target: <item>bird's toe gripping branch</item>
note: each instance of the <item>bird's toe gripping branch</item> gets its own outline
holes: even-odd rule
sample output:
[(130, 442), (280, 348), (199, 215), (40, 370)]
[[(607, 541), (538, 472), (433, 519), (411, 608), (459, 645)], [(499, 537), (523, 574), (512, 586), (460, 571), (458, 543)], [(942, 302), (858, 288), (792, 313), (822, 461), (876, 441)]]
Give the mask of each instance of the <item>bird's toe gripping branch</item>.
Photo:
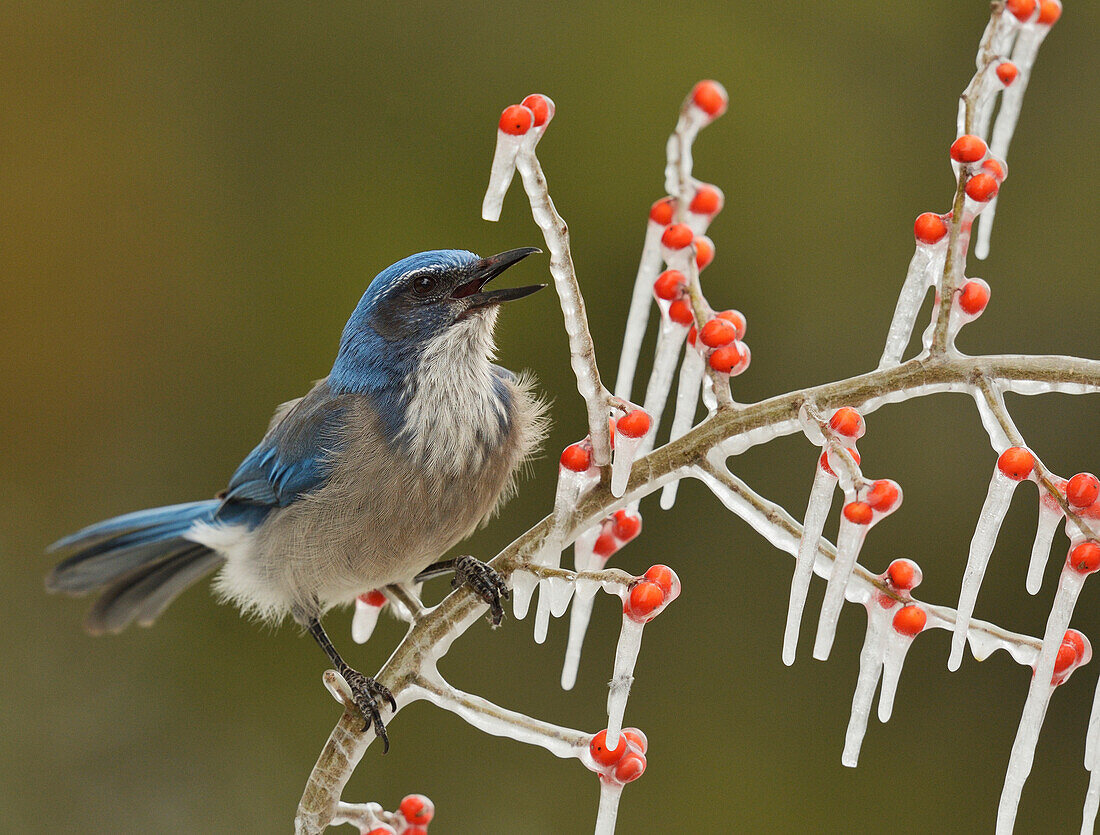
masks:
[(501, 600), (509, 598), (509, 591), (503, 577), (487, 564), (469, 555), (461, 555), (454, 561), (454, 575), (451, 587), (456, 588), (464, 584), (470, 587), (490, 608), (488, 617), (493, 627), (499, 626), (504, 618), (504, 613)]

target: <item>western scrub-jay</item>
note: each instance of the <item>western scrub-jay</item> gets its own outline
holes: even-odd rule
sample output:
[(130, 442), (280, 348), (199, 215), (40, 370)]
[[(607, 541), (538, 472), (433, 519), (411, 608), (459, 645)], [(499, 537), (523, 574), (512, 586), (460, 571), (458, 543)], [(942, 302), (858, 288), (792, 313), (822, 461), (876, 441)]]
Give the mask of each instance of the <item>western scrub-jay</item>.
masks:
[(494, 624), (503, 616), (499, 598), (508, 593), (499, 575), (472, 557), (431, 565), (490, 516), (512, 489), (518, 466), (537, 448), (545, 433), (545, 404), (532, 393), (532, 383), (494, 364), (493, 331), (500, 303), (529, 295), (545, 285), (485, 290), (486, 282), (538, 249), (520, 248), (485, 258), (460, 250), (429, 251), (410, 256), (383, 270), (369, 285), (345, 327), (332, 371), (304, 396), (277, 407), (266, 434), (215, 499), (140, 511), (99, 522), (50, 546), (65, 558), (46, 579), (49, 590), (76, 594), (101, 591), (85, 622), (90, 633), (118, 632), (133, 621), (148, 626), (179, 593), (218, 567), (213, 589), (247, 614), (275, 622), (289, 614), (312, 634), (351, 687), (360, 710), (388, 748), (379, 699), (395, 704), (387, 688), (347, 666), (322, 629), (320, 618), (329, 608), (351, 602), (362, 592), (415, 578), (429, 568), (451, 567), (489, 603)]

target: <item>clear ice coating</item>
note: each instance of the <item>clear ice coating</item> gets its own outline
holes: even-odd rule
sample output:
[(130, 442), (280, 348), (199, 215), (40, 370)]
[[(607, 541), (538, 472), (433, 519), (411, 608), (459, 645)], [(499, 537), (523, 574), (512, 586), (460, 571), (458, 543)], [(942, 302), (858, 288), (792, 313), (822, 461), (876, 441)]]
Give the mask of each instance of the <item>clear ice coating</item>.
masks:
[(599, 583), (593, 580), (579, 579), (576, 584), (572, 606), (570, 608), (570, 627), (561, 680), (562, 690), (571, 690), (575, 685), (581, 657), (584, 639), (591, 615), (595, 595), (599, 588)]
[(948, 670), (955, 671), (960, 667), (966, 643), (967, 632), (987, 565), (1015, 489), (1018, 483), (1002, 474), (999, 468), (995, 467), (970, 546), (968, 560), (963, 577), (948, 665)]
[(354, 641), (359, 644), (365, 643), (373, 633), (385, 601), (384, 597), (381, 605), (377, 605), (366, 600), (364, 594), (356, 598), (352, 624), (352, 636)]
[(1048, 499), (1040, 488), (1038, 517), (1035, 537), (1031, 553), (1026, 583), (1027, 591), (1034, 596), (1040, 590), (1051, 547), (1059, 522), (1064, 515), (1060, 507)]
[(837, 625), (843, 605), (848, 582), (866, 536), (869, 526), (850, 522), (842, 513), (837, 541), (837, 556), (829, 576), (820, 614), (817, 634), (813, 653), (813, 657), (818, 660), (827, 660), (831, 650)]
[(489, 221), (498, 221), (502, 210), (504, 198), (513, 179), (516, 168), (515, 163), (523, 137), (509, 134), (498, 129), (496, 145), (490, 172), (490, 178), (483, 201), (482, 218)]
[(594, 835), (613, 835), (616, 824), (618, 808), (622, 793), (623, 785), (601, 777), (600, 782), (600, 794), (596, 824), (594, 830)]
[(936, 286), (944, 270), (949, 236), (945, 235), (939, 242), (930, 245), (918, 242), (907, 272), (890, 325), (886, 342), (878, 367), (880, 369), (899, 364), (909, 343), (914, 325), (929, 287)]
[(796, 563), (791, 585), (790, 596), (782, 650), (783, 663), (789, 667), (794, 663), (801, 622), (810, 583), (813, 573), (818, 545), (831, 505), (837, 479), (828, 473), (819, 465), (815, 465), (815, 475), (807, 505), (803, 531), (796, 556)]
[[(624, 434), (616, 427), (614, 449), (613, 453), (610, 492), (615, 498), (622, 497), (625, 493), (633, 463), (640, 451), (646, 436), (631, 437)], [(654, 431), (656, 420), (651, 423), (650, 431)]]
[(639, 655), (644, 624), (629, 617), (624, 613), (615, 655), (613, 676), (609, 686), (607, 706), (608, 722), (606, 739), (608, 747), (613, 750), (617, 747), (628, 698), (633, 681), (633, 672)]
[[(701, 353), (689, 345), (685, 350), (680, 369), (674, 415), (670, 431), (670, 442), (679, 439), (692, 427), (699, 400), (701, 386), (705, 371), (705, 361)], [(662, 509), (669, 510), (674, 506), (679, 483), (679, 478), (668, 483), (662, 490), (660, 505)]]
[(658, 335), (653, 366), (646, 390), (643, 407), (651, 419), (650, 428), (637, 452), (638, 458), (649, 453), (653, 448), (672, 382), (680, 352), (688, 332), (688, 327), (674, 322), (664, 313), (661, 320), (661, 325)]
[(864, 643), (860, 655), (857, 681), (842, 757), (842, 764), (847, 767), (856, 767), (869, 716), (875, 690), (881, 675), (886, 642), (890, 628), (892, 612), (879, 606), (873, 600), (867, 607), (868, 620)]
[(1084, 763), (1086, 769), (1091, 773), (1082, 816), (1082, 835), (1089, 835), (1093, 832), (1098, 810), (1100, 810), (1100, 765), (1098, 761), (1098, 747), (1100, 747), (1100, 682), (1098, 682), (1095, 692), (1086, 737)]
[(660, 240), (664, 227), (651, 219), (647, 223), (645, 238), (626, 323), (614, 391), (616, 396), (630, 401), (637, 364), (648, 323), (654, 283), (660, 271), (662, 260)]
[(1063, 566), (1056, 595), (1047, 623), (1041, 652), (1038, 657), (1011, 752), (997, 814), (996, 831), (999, 835), (1011, 835), (1022, 790), (1032, 768), (1035, 749), (1052, 693), (1056, 686), (1052, 682), (1056, 659), (1085, 579), (1086, 578), (1067, 564)]

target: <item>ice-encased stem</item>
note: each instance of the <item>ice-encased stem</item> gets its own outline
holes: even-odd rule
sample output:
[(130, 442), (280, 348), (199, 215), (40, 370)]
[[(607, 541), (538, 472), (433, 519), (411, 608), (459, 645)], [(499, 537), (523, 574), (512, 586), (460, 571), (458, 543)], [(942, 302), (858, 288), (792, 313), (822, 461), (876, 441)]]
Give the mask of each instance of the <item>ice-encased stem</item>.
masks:
[[(688, 346), (685, 351), (680, 370), (674, 415), (670, 431), (670, 443), (682, 437), (693, 425), (705, 369), (705, 360), (700, 352)], [(667, 510), (673, 507), (678, 489), (679, 478), (668, 484), (663, 488), (660, 501), (661, 508)]]
[(1011, 835), (1022, 790), (1032, 768), (1035, 749), (1052, 693), (1055, 689), (1052, 680), (1057, 652), (1063, 640), (1084, 582), (1085, 577), (1066, 565), (1062, 570), (1057, 591), (1044, 634), (1042, 649), (1038, 657), (1016, 736), (1012, 748), (998, 808), (996, 827), (996, 835)]
[(995, 467), (970, 546), (968, 560), (963, 576), (948, 665), (949, 670), (956, 671), (960, 666), (965, 645), (968, 626), (973, 613), (986, 568), (1017, 483), (1004, 475)]
[(900, 292), (878, 368), (881, 369), (899, 364), (911, 338), (916, 319), (928, 288), (935, 285), (937, 279), (942, 273), (947, 250), (947, 236), (933, 246), (918, 242)]
[(623, 786), (609, 780), (600, 778), (600, 795), (597, 818), (593, 835), (613, 835), (615, 830), (618, 808)]
[[(645, 437), (630, 437), (623, 434), (616, 429), (610, 487), (611, 495), (617, 498), (624, 496), (634, 460), (640, 456), (639, 452), (645, 441)], [(651, 424), (651, 431), (655, 431)]]
[(659, 273), (662, 262), (660, 243), (663, 227), (650, 219), (647, 223), (645, 238), (626, 323), (614, 391), (617, 396), (627, 400), (631, 399), (634, 377), (647, 326), (653, 295), (653, 285)]
[(594, 597), (599, 588), (599, 584), (590, 580), (577, 580), (573, 601), (570, 611), (570, 624), (568, 638), (561, 679), (562, 690), (570, 690), (575, 686), (584, 640), (594, 604)]
[(869, 716), (874, 694), (882, 669), (882, 660), (889, 627), (889, 611), (881, 608), (872, 601), (867, 607), (868, 620), (864, 643), (859, 657), (859, 670), (842, 757), (842, 764), (847, 767), (856, 767)]
[(638, 457), (646, 455), (654, 448), (655, 440), (661, 421), (679, 356), (688, 331), (686, 327), (663, 317), (658, 335), (653, 365), (646, 390), (643, 407), (650, 417), (651, 425), (637, 453)]
[(837, 479), (815, 465), (815, 475), (808, 501), (803, 530), (796, 557), (796, 564), (791, 584), (790, 595), (782, 652), (783, 663), (789, 667), (794, 663), (802, 618), (810, 582), (813, 574), (818, 545), (830, 508)]
[[(903, 635), (891, 627), (886, 642), (883, 658), (883, 674), (878, 709), (878, 719), (884, 723), (888, 722), (891, 716), (895, 697), (905, 659), (916, 636)], [(898, 610), (893, 609), (891, 615)]]
[(609, 749), (613, 750), (617, 747), (628, 698), (633, 681), (633, 673), (639, 654), (644, 624), (635, 621), (624, 613), (621, 630), (616, 649), (613, 676), (610, 683), (607, 705), (608, 721), (606, 742)]
[(827, 660), (835, 637), (835, 632), (845, 598), (845, 594), (849, 580), (868, 530), (868, 526), (854, 524), (842, 515), (837, 540), (837, 556), (832, 565), (820, 614), (818, 628), (813, 655), (816, 660)]
[(1041, 587), (1044, 574), (1053, 540), (1059, 522), (1064, 516), (1059, 508), (1051, 509), (1044, 500), (1043, 491), (1040, 486), (1039, 507), (1035, 538), (1031, 553), (1026, 583), (1027, 591), (1033, 595), (1037, 594)]
[(483, 201), (482, 218), (489, 221), (499, 220), (505, 196), (514, 176), (516, 159), (523, 137), (514, 136), (498, 130), (496, 144), (490, 172), (490, 178)]

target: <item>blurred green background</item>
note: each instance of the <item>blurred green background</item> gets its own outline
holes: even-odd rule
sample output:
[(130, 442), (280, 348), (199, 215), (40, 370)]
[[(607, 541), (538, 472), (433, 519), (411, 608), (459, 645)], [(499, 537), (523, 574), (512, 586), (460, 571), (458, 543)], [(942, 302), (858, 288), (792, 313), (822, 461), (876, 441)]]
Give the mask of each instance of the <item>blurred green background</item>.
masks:
[[(86, 603), (43, 594), (44, 545), (84, 524), (125, 511), (214, 495), (260, 435), (273, 408), (328, 371), (345, 318), (376, 271), (414, 250), (457, 246), (487, 253), (541, 241), (517, 189), (496, 226), (478, 219), (500, 109), (535, 90), (554, 96), (559, 112), (539, 151), (557, 204), (568, 223), (603, 371), (611, 378), (648, 205), (661, 195), (664, 144), (683, 94), (702, 76), (725, 82), (733, 105), (698, 141), (696, 174), (723, 187), (728, 202), (711, 229), (719, 255), (704, 277), (712, 302), (746, 312), (754, 363), (734, 389), (743, 402), (868, 370), (875, 365), (912, 248), (911, 221), (922, 210), (947, 210), (953, 185), (945, 154), (987, 12), (981, 0), (923, 2), (618, 4), (602, 0), (582, 4), (6, 3), (0, 33), (0, 305), (1, 389), (0, 538), (6, 621), (0, 706), (0, 829), (23, 832), (287, 832), (305, 779), (338, 712), (320, 683), (323, 655), (294, 629), (252, 626), (196, 587), (152, 628), (94, 641), (79, 630)], [(684, 597), (647, 631), (627, 720), (650, 734), (649, 772), (625, 791), (620, 830), (765, 831), (989, 831), (1029, 676), (1003, 653), (946, 674), (947, 633), (931, 632), (911, 651), (890, 725), (872, 720), (857, 771), (839, 764), (865, 616), (848, 606), (830, 664), (808, 658), (821, 586), (815, 589), (796, 667), (785, 668), (778, 657), (792, 565), (693, 483), (670, 514), (645, 503), (645, 535), (614, 560), (634, 573), (666, 561), (682, 576)], [(992, 305), (959, 341), (964, 351), (1096, 354), (1097, 5), (1072, 1), (1041, 52), (1013, 149), (990, 260), (969, 269), (993, 285)], [(449, 714), (417, 704), (392, 722), (393, 751), (367, 753), (346, 798), (394, 806), (407, 791), (430, 794), (439, 809), (433, 832), (586, 832), (595, 818), (597, 780), (574, 762), (475, 732)], [(970, 399), (947, 396), (880, 409), (861, 445), (866, 472), (902, 483), (907, 506), (870, 538), (861, 561), (876, 571), (903, 554), (924, 567), (923, 599), (953, 604), (993, 458)], [(471, 629), (443, 664), (454, 684), (547, 719), (591, 730), (601, 728), (618, 615), (606, 598), (598, 608), (576, 690), (558, 690), (565, 626), (555, 621), (546, 646), (532, 644), (529, 622)], [(555, 402), (550, 450), (504, 515), (465, 546), (485, 558), (541, 517), (553, 500), (556, 451), (585, 433), (555, 298), (547, 292), (506, 311), (499, 330), (503, 363), (532, 369)], [(1076, 830), (1088, 780), (1081, 760), (1096, 663), (1056, 695), (1020, 811), (1020, 832)], [(1022, 590), (1036, 504), (1028, 488), (1016, 498), (979, 601), (977, 616), (1040, 635), (1065, 541), (1060, 534), (1043, 592), (1033, 599)], [(1009, 401), (1030, 442), (1057, 473), (1098, 470), (1095, 400), (1051, 396)], [(751, 451), (732, 465), (750, 484), (801, 516), (816, 453), (792, 437)], [(376, 670), (402, 633), (391, 619), (365, 648), (350, 649), (347, 612), (332, 615), (329, 628), (357, 667)], [(1073, 625), (1100, 639), (1097, 588), (1088, 588)], [(512, 280), (529, 283), (546, 264), (533, 259)]]

